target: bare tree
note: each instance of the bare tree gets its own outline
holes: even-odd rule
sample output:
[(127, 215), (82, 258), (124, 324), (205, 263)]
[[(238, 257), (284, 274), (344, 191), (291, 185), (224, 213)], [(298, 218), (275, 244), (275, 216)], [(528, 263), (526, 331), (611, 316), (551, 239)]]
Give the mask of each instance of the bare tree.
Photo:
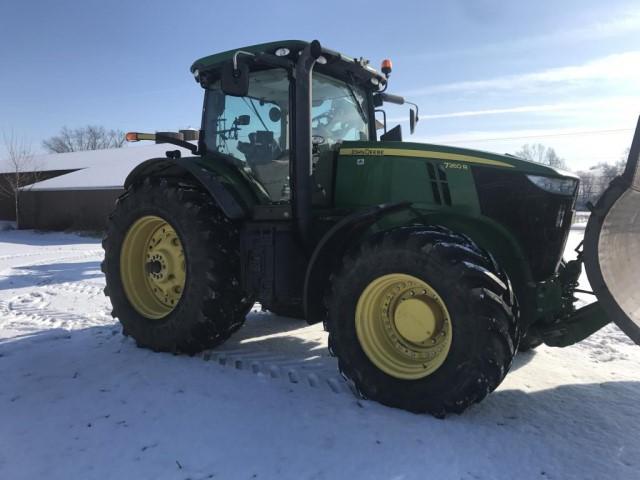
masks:
[(588, 171), (580, 171), (576, 172), (580, 179), (580, 187), (578, 195), (577, 205), (579, 209), (587, 208), (589, 202), (595, 204), (599, 198), (614, 178), (622, 174), (624, 171), (629, 153), (629, 149), (626, 149), (619, 160), (614, 163), (601, 162), (593, 166)]
[(587, 204), (590, 202), (594, 203), (601, 193), (601, 184), (600, 177), (595, 171), (580, 171), (576, 172), (580, 179), (580, 183), (576, 205), (577, 210), (583, 210), (587, 208)]
[(603, 169), (605, 179), (609, 182), (615, 177), (623, 174), (625, 169), (629, 154), (631, 148), (627, 148), (623, 153), (618, 161), (612, 164), (605, 163), (601, 163), (596, 166)]
[(6, 156), (3, 167), (7, 172), (0, 184), (0, 195), (6, 197), (13, 198), (15, 211), (16, 223), (16, 227), (19, 227), (20, 209), (21, 204), (20, 199), (21, 193), (40, 180), (40, 169), (35, 160), (31, 149), (31, 145), (22, 138), (18, 138), (13, 132), (10, 134), (3, 133), (3, 139)]
[(51, 153), (58, 153), (115, 148), (121, 148), (124, 144), (125, 140), (123, 131), (113, 129), (108, 130), (101, 126), (89, 125), (80, 128), (72, 129), (65, 126), (61, 129), (59, 134), (52, 137), (42, 142), (43, 147)]
[(568, 169), (565, 160), (559, 157), (553, 148), (544, 146), (544, 145), (538, 143), (532, 145), (526, 144), (522, 146), (521, 150), (515, 153), (515, 155), (524, 159), (547, 165), (555, 168), (564, 169)]

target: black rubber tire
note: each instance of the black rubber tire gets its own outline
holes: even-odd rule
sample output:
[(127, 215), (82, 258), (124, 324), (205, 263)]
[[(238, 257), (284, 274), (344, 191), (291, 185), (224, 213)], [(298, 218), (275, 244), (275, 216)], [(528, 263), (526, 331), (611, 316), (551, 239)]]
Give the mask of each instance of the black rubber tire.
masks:
[[(219, 210), (210, 196), (195, 186), (154, 178), (132, 186), (118, 200), (115, 208), (109, 218), (103, 244), (105, 254), (102, 269), (106, 277), (105, 294), (109, 296), (113, 307), (112, 316), (117, 317), (123, 326), (123, 333), (134, 338), (139, 346), (161, 351), (192, 354), (221, 344), (244, 323), (245, 317), (254, 302), (245, 296), (240, 285), (240, 255), (237, 229)], [(136, 220), (145, 215), (155, 215), (163, 218), (174, 228), (182, 243), (185, 257), (187, 276), (182, 296), (175, 308), (164, 318), (157, 320), (145, 318), (132, 307), (123, 289), (119, 266), (122, 243), (129, 228)]]
[(305, 319), (304, 309), (302, 305), (288, 304), (279, 304), (278, 303), (271, 305), (262, 305), (263, 309), (268, 311), (276, 315), (286, 317), (303, 320)]
[[(481, 400), (501, 383), (511, 366), (519, 340), (517, 303), (508, 277), (491, 256), (473, 243), (468, 237), (456, 234), (442, 227), (404, 227), (374, 235), (361, 246), (346, 255), (341, 269), (332, 276), (330, 292), (326, 300), (328, 312), (326, 327), (329, 333), (329, 348), (338, 358), (340, 371), (353, 382), (362, 395), (386, 405), (420, 413), (427, 412), (441, 418), (449, 412), (460, 413), (472, 404)], [(383, 372), (372, 363), (361, 348), (355, 328), (355, 312), (358, 299), (367, 285), (376, 278), (391, 273), (404, 273), (423, 279), (437, 291), (445, 303), (451, 317), (453, 337), (449, 354), (440, 367), (427, 377), (417, 380), (398, 379)]]

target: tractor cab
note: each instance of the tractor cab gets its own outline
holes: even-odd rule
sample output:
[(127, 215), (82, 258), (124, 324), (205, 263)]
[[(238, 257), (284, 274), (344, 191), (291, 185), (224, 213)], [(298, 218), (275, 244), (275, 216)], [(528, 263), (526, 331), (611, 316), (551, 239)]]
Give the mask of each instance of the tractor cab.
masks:
[[(203, 153), (228, 155), (237, 161), (238, 165), (253, 175), (265, 190), (271, 202), (289, 202), (291, 194), (289, 181), (290, 175), (290, 164), (293, 152), (294, 119), (295, 113), (291, 99), (293, 88), (288, 72), (281, 68), (251, 70), (248, 75), (248, 90), (245, 96), (236, 96), (225, 93), (220, 78), (204, 85), (205, 94), (202, 135)], [(363, 88), (321, 73), (314, 73), (312, 80), (312, 104), (311, 113), (312, 143), (315, 155), (315, 164), (329, 152), (335, 152), (337, 146), (345, 140), (368, 141), (372, 134), (369, 117), (369, 93)]]
[(191, 73), (204, 90), (202, 125), (197, 135), (198, 145), (187, 142), (183, 134), (152, 134), (130, 133), (126, 138), (131, 141), (144, 140), (171, 143), (187, 148), (199, 156), (235, 186), (232, 193), (250, 216), (270, 219), (293, 220), (295, 229), (309, 253), (313, 248), (318, 236), (313, 234), (313, 216), (318, 212), (337, 208), (335, 195), (337, 168), (341, 147), (347, 142), (369, 145), (379, 141), (402, 141), (402, 133), (399, 125), (387, 131), (386, 113), (380, 108), (385, 103), (410, 104), (410, 130), (412, 134), (418, 120), (417, 106), (399, 96), (385, 93), (391, 68), (391, 60), (384, 60), (380, 72), (371, 67), (368, 60), (361, 58), (355, 59), (321, 46), (318, 41), (310, 42), (287, 40), (235, 49), (201, 58), (192, 64)]
[[(297, 197), (311, 196), (313, 207), (330, 207), (334, 175), (334, 161), (341, 144), (346, 141), (376, 141), (376, 124), (386, 129), (386, 115), (381, 122), (375, 122), (376, 108), (386, 101), (405, 103), (401, 97), (383, 94), (391, 68), (391, 62), (386, 59), (382, 74), (370, 67), (366, 59), (354, 59), (322, 47), (317, 42), (283, 41), (224, 52), (197, 60), (191, 67), (192, 72), (205, 91), (205, 96), (200, 144), (202, 155), (226, 154), (255, 179), (266, 194), (270, 203), (286, 203), (292, 200), (292, 180), (299, 171), (298, 186), (302, 191)], [(400, 128), (396, 126), (387, 138), (391, 140), (401, 140)], [(311, 119), (303, 122), (294, 122), (295, 117)], [(294, 163), (296, 152), (301, 163), (296, 167)], [(412, 115), (412, 129), (418, 116)]]

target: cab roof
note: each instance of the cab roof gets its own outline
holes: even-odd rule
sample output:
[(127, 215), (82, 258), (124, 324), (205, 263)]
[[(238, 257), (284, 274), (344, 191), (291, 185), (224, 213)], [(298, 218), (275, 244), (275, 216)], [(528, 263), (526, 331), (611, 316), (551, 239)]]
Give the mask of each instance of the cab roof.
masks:
[(201, 71), (221, 67), (223, 63), (232, 59), (233, 55), (238, 51), (245, 51), (251, 53), (261, 53), (261, 52), (274, 54), (277, 49), (282, 48), (287, 48), (292, 51), (297, 51), (301, 50), (307, 46), (309, 42), (298, 40), (285, 40), (281, 41), (265, 43), (233, 49), (203, 57), (195, 61), (189, 70), (193, 73), (197, 69)]
[[(215, 72), (221, 69), (224, 63), (231, 60), (236, 52), (241, 51), (257, 54), (259, 53), (274, 54), (278, 49), (285, 48), (291, 52), (285, 57), (294, 62), (298, 56), (298, 52), (306, 47), (310, 42), (299, 40), (284, 40), (253, 45), (234, 49), (200, 58), (193, 63), (190, 68), (191, 73), (195, 75), (197, 69), (198, 73), (207, 72)], [(368, 61), (361, 58), (356, 59), (323, 47), (323, 56), (326, 60), (326, 64), (317, 64), (316, 68), (330, 75), (337, 76), (350, 75), (362, 81), (368, 81), (374, 78), (376, 79), (375, 85), (386, 83), (386, 77), (368, 65)]]

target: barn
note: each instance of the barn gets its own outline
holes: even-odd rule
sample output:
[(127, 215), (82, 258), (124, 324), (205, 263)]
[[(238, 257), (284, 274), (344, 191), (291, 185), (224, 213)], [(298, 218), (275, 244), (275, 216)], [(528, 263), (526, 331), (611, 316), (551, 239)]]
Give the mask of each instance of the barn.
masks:
[[(51, 230), (102, 230), (116, 198), (123, 192), (123, 185), (127, 175), (136, 165), (149, 158), (164, 157), (167, 150), (177, 150), (175, 146), (163, 144), (153, 144), (141, 146), (127, 146), (122, 148), (43, 155), (35, 156), (29, 164), (34, 166), (27, 177), (36, 182), (22, 187), (19, 196), (19, 227), (26, 229)], [(15, 197), (5, 194), (0, 197), (0, 220), (15, 221)], [(0, 182), (9, 182), (12, 174), (7, 161), (0, 163)], [(179, 149), (184, 156), (189, 153), (186, 149)]]

